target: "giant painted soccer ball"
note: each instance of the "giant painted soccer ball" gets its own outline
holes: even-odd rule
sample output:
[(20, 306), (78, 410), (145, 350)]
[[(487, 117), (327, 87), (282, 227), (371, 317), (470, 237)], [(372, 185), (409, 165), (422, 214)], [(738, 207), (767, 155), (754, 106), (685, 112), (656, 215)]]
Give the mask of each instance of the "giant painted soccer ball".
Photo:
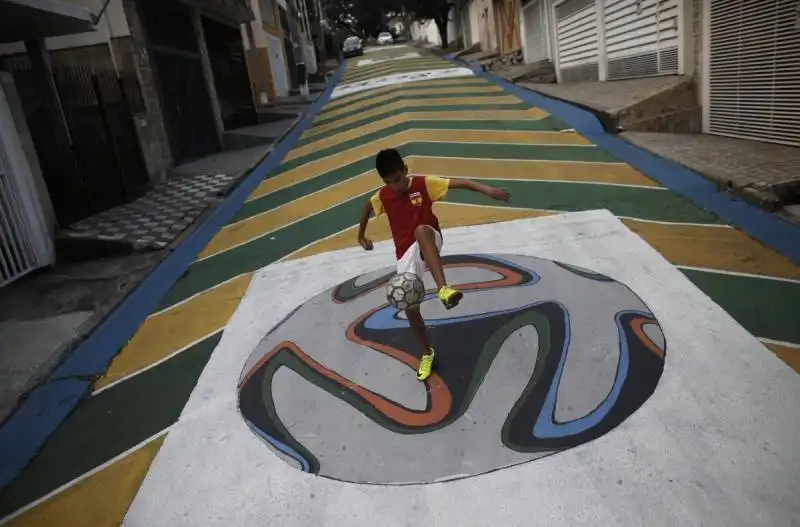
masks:
[(423, 282), (413, 273), (401, 273), (394, 276), (390, 279), (386, 289), (386, 297), (390, 305), (398, 309), (405, 310), (419, 305), (425, 295), (425, 290)]
[[(558, 262), (524, 255), (448, 255), (442, 258), (448, 282), (465, 293), (457, 311), (447, 311), (434, 294), (427, 294), (419, 306), (437, 357), (433, 373), (424, 383), (415, 379), (421, 351), (403, 311), (387, 303), (386, 287), (397, 271), (390, 267), (355, 277), (317, 295), (296, 308), (265, 336), (244, 365), (238, 389), (241, 415), (256, 435), (280, 458), (300, 470), (343, 481), (382, 484), (423, 483), (473, 476), (541, 458), (599, 438), (630, 417), (654, 392), (664, 367), (666, 341), (656, 318), (644, 302), (625, 285), (597, 272)], [(436, 288), (429, 273), (424, 274), (424, 286)]]

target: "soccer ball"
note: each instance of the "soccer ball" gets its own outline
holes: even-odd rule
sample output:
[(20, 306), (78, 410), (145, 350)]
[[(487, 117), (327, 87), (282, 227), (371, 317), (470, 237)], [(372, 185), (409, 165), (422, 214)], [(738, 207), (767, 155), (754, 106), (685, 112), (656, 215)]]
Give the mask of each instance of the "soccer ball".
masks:
[(396, 308), (404, 310), (418, 306), (424, 298), (425, 291), (423, 282), (414, 273), (401, 273), (394, 276), (389, 280), (386, 291), (386, 296), (390, 305)]

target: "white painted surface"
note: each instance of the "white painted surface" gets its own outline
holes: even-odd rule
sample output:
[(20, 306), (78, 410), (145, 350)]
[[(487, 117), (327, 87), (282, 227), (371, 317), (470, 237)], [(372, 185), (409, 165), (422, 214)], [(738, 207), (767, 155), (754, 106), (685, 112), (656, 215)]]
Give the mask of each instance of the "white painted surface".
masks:
[(386, 86), (429, 80), (459, 77), (473, 76), (474, 72), (468, 68), (462, 67), (455, 67), (441, 69), (423, 70), (405, 73), (399, 73), (373, 78), (368, 80), (348, 83), (338, 85), (332, 92), (331, 98), (334, 98)]
[(369, 58), (361, 59), (357, 60), (355, 64), (358, 67), (373, 65), (381, 63), (408, 59), (413, 58), (419, 58), (422, 56), (417, 52), (412, 52), (408, 52), (398, 56), (385, 58), (381, 59), (373, 59)]
[(655, 394), (621, 426), (592, 442), (542, 460), (480, 476), (447, 483), (402, 487), (347, 484), (304, 474), (275, 457), (244, 423), (237, 409), (236, 385), (248, 356), (268, 330), (296, 306), (325, 289), (369, 269), (393, 265), (391, 241), (378, 243), (372, 253), (356, 248), (273, 265), (258, 272), (205, 369), (180, 418), (169, 433), (123, 523), (128, 526), (278, 525), (289, 527), (358, 525), (527, 526), (593, 525), (637, 526), (756, 526), (797, 524), (800, 508), (795, 492), (800, 472), (800, 378), (655, 251), (606, 210), (445, 230), (445, 253), (511, 252), (555, 259), (594, 270), (624, 282), (649, 305), (662, 325), (667, 341), (666, 368)]

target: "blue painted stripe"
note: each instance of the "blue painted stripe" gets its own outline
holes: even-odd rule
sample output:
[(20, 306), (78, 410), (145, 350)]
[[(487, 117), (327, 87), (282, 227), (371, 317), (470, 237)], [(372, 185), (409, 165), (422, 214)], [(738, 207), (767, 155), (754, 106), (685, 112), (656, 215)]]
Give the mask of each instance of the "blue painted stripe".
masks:
[(197, 255), (238, 210), (244, 201), (267, 175), (278, 166), (329, 99), (335, 86), (341, 81), (345, 62), (340, 58), (340, 64), (325, 90), (311, 106), (308, 113), (252, 171), (248, 177), (213, 211), (206, 221), (188, 236), (94, 331), (49, 377), (44, 384), (34, 389), (20, 406), (0, 427), (0, 488), (4, 487), (19, 474), (51, 435), (92, 387), (92, 377), (103, 374), (116, 354), (157, 306), (160, 300), (193, 262)]
[(800, 264), (800, 228), (777, 216), (718, 189), (716, 185), (701, 175), (689, 169), (643, 150), (612, 134), (606, 132), (599, 120), (589, 111), (520, 87), (484, 71), (479, 67), (448, 57), (452, 63), (470, 68), (480, 77), (491, 81), (525, 102), (540, 108), (558, 117), (596, 145), (606, 150), (632, 167), (645, 174), (670, 190), (686, 198), (701, 207), (717, 215), (730, 224), (739, 228), (757, 240), (781, 254), (796, 264)]

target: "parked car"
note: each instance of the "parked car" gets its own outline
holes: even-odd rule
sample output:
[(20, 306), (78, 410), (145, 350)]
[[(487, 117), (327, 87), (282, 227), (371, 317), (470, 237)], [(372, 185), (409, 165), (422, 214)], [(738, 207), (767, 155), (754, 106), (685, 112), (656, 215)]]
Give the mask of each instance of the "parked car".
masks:
[(342, 48), (344, 57), (363, 56), (364, 52), (363, 47), (363, 42), (361, 38), (356, 36), (349, 36), (344, 42)]
[(390, 32), (381, 32), (378, 36), (378, 44), (381, 45), (385, 45), (394, 43), (394, 39)]

